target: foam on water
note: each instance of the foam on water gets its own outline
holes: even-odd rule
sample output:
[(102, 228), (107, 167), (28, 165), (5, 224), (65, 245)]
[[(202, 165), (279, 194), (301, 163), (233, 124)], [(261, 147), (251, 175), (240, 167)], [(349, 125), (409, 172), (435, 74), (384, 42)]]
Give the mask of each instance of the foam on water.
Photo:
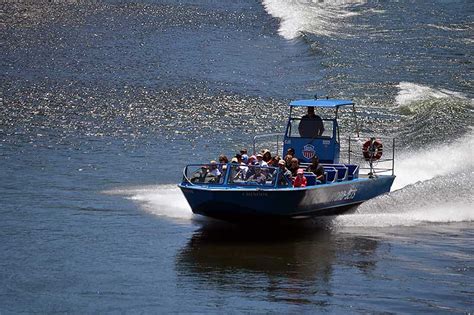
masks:
[(472, 193), (473, 189), (474, 173), (472, 169), (468, 172), (455, 173), (454, 176), (449, 175), (440, 177), (430, 180), (409, 185), (404, 188), (368, 201), (359, 206), (356, 213), (335, 217), (333, 223), (339, 227), (363, 227), (408, 226), (430, 223), (442, 223), (474, 221), (474, 197)]
[(445, 89), (437, 89), (430, 87), (414, 83), (406, 82), (400, 82), (398, 86), (399, 92), (396, 98), (396, 102), (400, 107), (407, 106), (416, 106), (418, 100), (419, 101), (431, 99), (437, 99), (454, 98), (466, 100), (467, 99), (465, 94), (458, 92), (452, 91)]
[(192, 211), (182, 193), (176, 185), (166, 184), (168, 185), (162, 185), (127, 188), (117, 189), (105, 192), (105, 193), (117, 195), (124, 195), (128, 199), (138, 203), (144, 210), (155, 215), (168, 217), (169, 218), (183, 220), (190, 220), (193, 216)]
[(417, 150), (401, 152), (395, 162), (395, 172), (397, 176), (391, 190), (396, 190), (419, 181), (425, 181), (440, 176), (450, 174), (454, 175), (459, 172), (472, 172), (474, 169), (474, 133), (472, 131), (465, 136), (446, 145), (439, 145), (428, 148), (421, 148)]
[(306, 1), (292, 1), (264, 0), (263, 3), (266, 11), (271, 15), (280, 19), (279, 34), (286, 39), (294, 39), (300, 36), (304, 33), (310, 33), (328, 36), (344, 36), (338, 30), (342, 20), (348, 17), (358, 14), (350, 11), (346, 8), (350, 5), (365, 3), (367, 1), (359, 0), (337, 0), (321, 3)]

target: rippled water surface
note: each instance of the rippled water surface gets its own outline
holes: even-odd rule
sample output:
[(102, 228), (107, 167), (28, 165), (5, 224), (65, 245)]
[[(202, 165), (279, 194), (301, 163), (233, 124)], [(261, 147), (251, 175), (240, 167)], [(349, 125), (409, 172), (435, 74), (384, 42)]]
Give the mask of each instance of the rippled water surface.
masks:
[[(0, 313), (225, 313), (229, 312), (328, 313), (470, 313), (474, 312), (473, 177), (473, 40), (472, 1), (249, 1), (67, 0), (39, 1), (0, 1), (1, 82), (0, 120)], [(194, 216), (176, 185), (185, 163), (207, 161), (250, 145), (254, 134), (281, 132), (285, 124), (287, 101), (296, 98), (308, 98), (315, 94), (355, 99), (363, 132), (397, 137), (396, 179), (391, 193), (362, 204), (355, 212), (335, 218), (297, 222), (283, 226), (248, 227), (234, 226)], [(341, 119), (342, 136), (350, 136), (353, 125), (343, 112)]]

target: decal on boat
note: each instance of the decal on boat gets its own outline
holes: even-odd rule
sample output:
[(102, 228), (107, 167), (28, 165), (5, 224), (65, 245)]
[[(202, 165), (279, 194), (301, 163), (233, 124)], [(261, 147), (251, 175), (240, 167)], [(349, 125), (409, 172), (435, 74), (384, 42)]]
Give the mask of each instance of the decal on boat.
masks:
[(302, 152), (304, 157), (309, 160), (313, 158), (315, 155), (315, 147), (313, 145), (309, 144), (308, 144), (303, 147), (303, 151)]
[(355, 197), (357, 190), (356, 188), (352, 188), (347, 191), (342, 191), (337, 193), (332, 200), (333, 201), (351, 200)]
[(255, 192), (251, 191), (253, 192), (243, 192), (242, 195), (248, 197), (267, 197), (268, 195), (268, 193), (266, 192)]

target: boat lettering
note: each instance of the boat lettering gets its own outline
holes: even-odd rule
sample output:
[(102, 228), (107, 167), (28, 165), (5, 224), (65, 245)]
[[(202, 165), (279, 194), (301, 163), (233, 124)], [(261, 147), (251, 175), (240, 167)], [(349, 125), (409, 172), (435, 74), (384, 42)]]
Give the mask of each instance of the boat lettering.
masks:
[(268, 193), (266, 192), (255, 192), (251, 191), (253, 192), (243, 192), (242, 195), (246, 197), (267, 197), (268, 195)]
[(358, 189), (352, 188), (351, 189), (347, 191), (343, 191), (336, 193), (332, 201), (353, 200), (355, 196)]

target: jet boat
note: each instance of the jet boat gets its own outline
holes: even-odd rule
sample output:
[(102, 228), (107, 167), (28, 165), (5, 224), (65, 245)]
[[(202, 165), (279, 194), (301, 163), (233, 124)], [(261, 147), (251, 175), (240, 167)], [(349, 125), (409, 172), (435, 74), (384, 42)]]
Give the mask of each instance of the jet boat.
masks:
[[(351, 109), (355, 119), (355, 105), (351, 100), (331, 99), (294, 100), (290, 104), (289, 117), (282, 143), (279, 139), (275, 144), (283, 143), (282, 153), (291, 148), (304, 169), (316, 154), (319, 158), (320, 162), (324, 169), (324, 178), (318, 181), (312, 172), (304, 172), (308, 184), (304, 187), (293, 187), (292, 181), (284, 176), (281, 168), (265, 167), (232, 163), (215, 165), (205, 164), (190, 164), (184, 168), (182, 182), (178, 185), (194, 213), (201, 215), (228, 221), (245, 221), (257, 219), (293, 219), (340, 214), (363, 202), (388, 192), (395, 178), (394, 171), (394, 160), (395, 140), (376, 137), (350, 137), (347, 142), (346, 161), (340, 162), (341, 144), (339, 132), (338, 115), (345, 108)], [(311, 130), (311, 126), (302, 128), (306, 117), (297, 117), (296, 113), (306, 108), (316, 108), (318, 112), (327, 111), (335, 113), (333, 117), (320, 119), (315, 128), (320, 130)], [(256, 142), (267, 136), (259, 135), (254, 137), (253, 152), (257, 151)], [(218, 167), (222, 173), (218, 176), (212, 175), (210, 169)], [(255, 176), (249, 176), (254, 173), (263, 174), (258, 181)], [(270, 138), (280, 134), (270, 134)]]

